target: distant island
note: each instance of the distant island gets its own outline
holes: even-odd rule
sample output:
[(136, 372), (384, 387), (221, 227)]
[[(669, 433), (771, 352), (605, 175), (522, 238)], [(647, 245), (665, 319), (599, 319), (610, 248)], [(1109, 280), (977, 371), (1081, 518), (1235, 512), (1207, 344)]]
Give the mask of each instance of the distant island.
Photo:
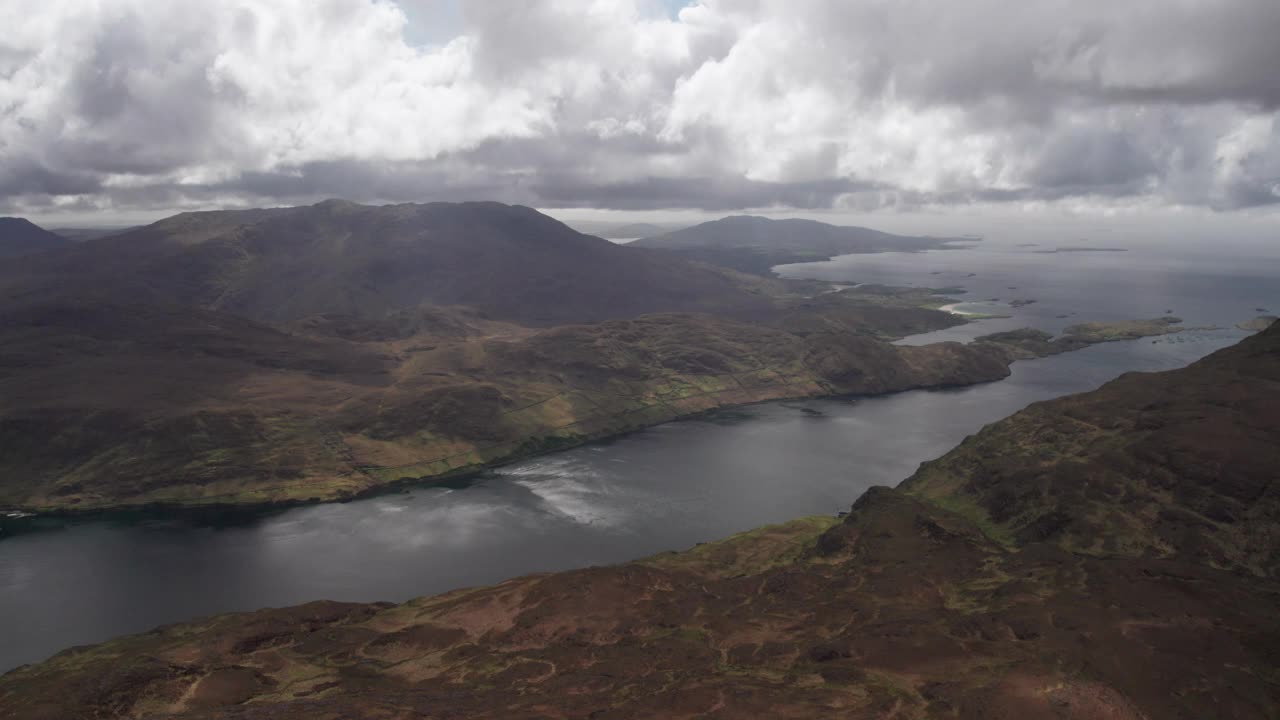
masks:
[(1057, 247), (1057, 248), (1041, 250), (1034, 250), (1033, 253), (1042, 254), (1075, 253), (1078, 252), (1128, 252), (1128, 248), (1106, 247)]

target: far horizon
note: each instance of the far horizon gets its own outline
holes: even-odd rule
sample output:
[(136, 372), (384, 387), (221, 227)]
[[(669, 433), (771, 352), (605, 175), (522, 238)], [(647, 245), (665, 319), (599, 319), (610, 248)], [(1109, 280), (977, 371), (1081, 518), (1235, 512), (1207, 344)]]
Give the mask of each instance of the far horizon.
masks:
[[(941, 211), (885, 211), (867, 212), (799, 210), (791, 208), (749, 208), (732, 212), (710, 212), (690, 210), (660, 210), (638, 211), (573, 208), (533, 208), (590, 235), (602, 232), (604, 227), (643, 223), (676, 227), (687, 227), (731, 216), (750, 215), (777, 219), (798, 218), (845, 226), (859, 226), (902, 235), (1013, 237), (1064, 244), (1098, 243), (1110, 236), (1121, 236), (1146, 245), (1163, 241), (1183, 243), (1226, 238), (1250, 244), (1273, 244), (1280, 235), (1280, 215), (1268, 209), (1225, 213), (1201, 208), (1152, 208), (1121, 211), (1049, 209), (1039, 207), (977, 206)], [(66, 216), (19, 215), (48, 230), (116, 231), (146, 225), (182, 212), (301, 206), (315, 203), (212, 206), (120, 215), (110, 213)], [(401, 204), (361, 202), (371, 206)], [(428, 198), (416, 204), (434, 202)]]

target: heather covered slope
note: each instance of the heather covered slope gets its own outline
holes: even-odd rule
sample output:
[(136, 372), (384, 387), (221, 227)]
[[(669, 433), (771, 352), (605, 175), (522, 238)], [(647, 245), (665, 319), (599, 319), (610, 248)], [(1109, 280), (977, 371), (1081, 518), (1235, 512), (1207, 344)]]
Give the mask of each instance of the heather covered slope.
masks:
[[(1280, 328), (1274, 328), (1182, 370), (1124, 377), (1094, 392), (1040, 404), (988, 428), (896, 490), (876, 487), (859, 499), (846, 519), (809, 518), (621, 566), (533, 576), (396, 605), (323, 603), (212, 618), (65, 653), (0, 677), (0, 707), (13, 718), (425, 718), (838, 717), (875, 718), (1274, 718), (1280, 710), (1280, 585), (1272, 562), (1277, 545), (1275, 475), (1258, 475), (1280, 446)], [(1100, 505), (1094, 491), (1116, 489), (1117, 515), (1090, 527), (1087, 541), (1071, 524), (1026, 533), (1038, 517), (1093, 518)], [(1243, 488), (1252, 488), (1247, 508), (1237, 507)], [(1011, 518), (992, 514), (1005, 503), (1015, 511)], [(1180, 530), (1167, 534), (1160, 524), (1172, 518)]]
[(67, 239), (55, 233), (45, 230), (25, 219), (14, 217), (0, 217), (0, 259), (7, 259), (57, 248), (71, 244)]
[(754, 216), (732, 216), (672, 232), (635, 241), (630, 247), (656, 249), (692, 260), (705, 262), (759, 275), (769, 276), (771, 267), (781, 264), (818, 261), (845, 254), (894, 251), (907, 252), (943, 247), (952, 239), (902, 236), (854, 226), (841, 226), (803, 219), (776, 220)]
[(1178, 372), (1154, 374), (1128, 373), (1096, 392), (1036, 404), (1002, 422), (989, 426), (941, 459), (924, 465), (903, 487), (918, 497), (938, 500), (988, 528), (992, 535), (1008, 542), (1049, 541), (1081, 553), (1188, 558), (1210, 566), (1267, 577), (1280, 576), (1280, 330), (1273, 328)]

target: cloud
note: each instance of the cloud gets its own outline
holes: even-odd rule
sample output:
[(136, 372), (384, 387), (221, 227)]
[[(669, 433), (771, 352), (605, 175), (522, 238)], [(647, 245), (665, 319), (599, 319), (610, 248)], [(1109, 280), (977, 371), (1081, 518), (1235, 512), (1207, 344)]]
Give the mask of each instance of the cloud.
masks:
[(747, 207), (852, 208), (1000, 201), (1142, 202), (1230, 209), (1280, 204), (1280, 46), (1271, 36), (1280, 23), (1280, 4), (1270, 0), (968, 0), (963, 3), (875, 0), (701, 0), (672, 14), (668, 0), (537, 0), (521, 3), (390, 0), (227, 0), (215, 3), (174, 3), (163, 0), (46, 0), (38, 9), (0, 8), (0, 208), (93, 207), (116, 211), (233, 203), (270, 205), (332, 196), (393, 201), (483, 197), (543, 206), (730, 210)]

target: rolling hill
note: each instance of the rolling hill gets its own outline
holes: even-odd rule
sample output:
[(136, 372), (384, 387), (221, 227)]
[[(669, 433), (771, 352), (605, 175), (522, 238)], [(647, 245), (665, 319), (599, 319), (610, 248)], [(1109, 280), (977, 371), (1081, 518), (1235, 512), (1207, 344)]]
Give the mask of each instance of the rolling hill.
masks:
[(688, 259), (705, 262), (759, 275), (770, 276), (772, 267), (781, 264), (818, 261), (845, 254), (893, 251), (911, 252), (944, 247), (959, 238), (939, 238), (900, 236), (861, 227), (834, 225), (806, 219), (772, 219), (755, 216), (731, 216), (654, 237), (643, 238), (632, 243), (631, 247), (659, 249)]

